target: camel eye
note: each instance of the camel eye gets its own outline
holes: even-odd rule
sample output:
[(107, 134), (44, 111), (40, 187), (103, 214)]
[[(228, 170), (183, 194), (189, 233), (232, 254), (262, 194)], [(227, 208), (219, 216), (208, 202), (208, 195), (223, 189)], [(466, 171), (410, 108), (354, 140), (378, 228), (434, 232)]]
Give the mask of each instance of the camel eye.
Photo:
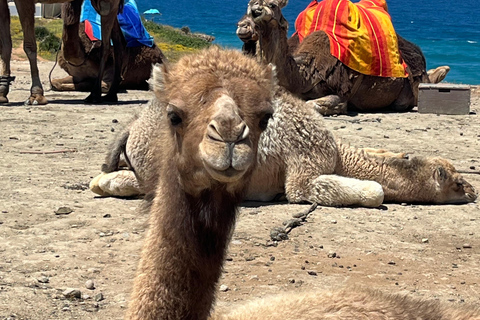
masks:
[(265, 130), (267, 127), (269, 119), (272, 118), (272, 113), (266, 113), (260, 121), (259, 126), (262, 129), (260, 130)]
[(462, 189), (463, 187), (463, 183), (459, 182), (456, 183), (457, 188)]
[(167, 116), (170, 121), (170, 122), (174, 127), (180, 125), (182, 122), (182, 118), (174, 111), (169, 111), (167, 115)]
[(277, 4), (272, 2), (271, 4), (270, 2), (269, 6), (268, 4), (269, 8), (274, 9), (277, 7)]

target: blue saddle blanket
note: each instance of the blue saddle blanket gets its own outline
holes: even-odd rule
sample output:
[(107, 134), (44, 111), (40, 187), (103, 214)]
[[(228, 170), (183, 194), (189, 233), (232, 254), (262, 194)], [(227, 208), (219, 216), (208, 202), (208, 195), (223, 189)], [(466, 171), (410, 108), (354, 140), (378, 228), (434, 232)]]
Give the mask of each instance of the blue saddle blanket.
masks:
[[(118, 21), (128, 47), (137, 47), (143, 45), (150, 47), (154, 46), (154, 40), (145, 28), (141, 20), (136, 4), (134, 0), (125, 0), (123, 11), (118, 14)], [(91, 41), (96, 41), (101, 40), (101, 18), (100, 16), (93, 7), (90, 0), (85, 0), (82, 5), (81, 22), (85, 22), (85, 32)]]

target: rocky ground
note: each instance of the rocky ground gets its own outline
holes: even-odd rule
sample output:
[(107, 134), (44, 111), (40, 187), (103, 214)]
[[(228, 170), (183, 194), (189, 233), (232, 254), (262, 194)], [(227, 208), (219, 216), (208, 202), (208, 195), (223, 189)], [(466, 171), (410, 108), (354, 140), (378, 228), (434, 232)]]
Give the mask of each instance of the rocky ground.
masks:
[[(119, 105), (92, 106), (81, 103), (86, 93), (60, 93), (47, 91), (48, 106), (24, 106), (21, 102), (27, 98), (30, 85), (28, 63), (15, 60), (12, 73), (18, 77), (9, 94), (11, 105), (0, 109), (0, 319), (121, 319), (127, 305), (148, 217), (137, 210), (142, 200), (98, 198), (86, 188), (90, 179), (98, 174), (108, 145), (127, 122), (150, 98), (150, 93), (135, 91), (121, 94)], [(253, 298), (285, 291), (301, 291), (315, 289), (332, 289), (353, 284), (421, 298), (437, 299), (447, 304), (480, 304), (480, 215), (479, 204), (433, 206), (424, 205), (388, 204), (379, 209), (319, 207), (310, 214), (303, 225), (292, 230), (288, 240), (275, 243), (270, 240), (270, 231), (295, 214), (307, 210), (310, 205), (291, 205), (284, 203), (246, 203), (241, 207), (239, 221), (231, 243), (218, 298), (218, 305), (222, 308)], [(480, 190), (480, 91), (472, 90), (471, 114), (462, 116), (431, 115), (414, 112), (399, 114), (364, 114), (326, 118), (326, 125), (344, 140), (358, 147), (377, 147), (424, 156), (442, 156), (452, 160), (454, 164), (476, 188)], [(52, 63), (40, 63), (42, 80), (47, 80)], [(57, 68), (54, 77), (62, 74)]]

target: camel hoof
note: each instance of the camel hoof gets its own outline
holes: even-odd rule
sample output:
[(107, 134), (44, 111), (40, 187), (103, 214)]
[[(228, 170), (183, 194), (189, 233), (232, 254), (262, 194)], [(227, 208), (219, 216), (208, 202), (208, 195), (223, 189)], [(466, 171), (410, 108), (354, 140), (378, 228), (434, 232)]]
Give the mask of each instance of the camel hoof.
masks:
[(9, 105), (9, 101), (7, 97), (0, 96), (0, 105), (5, 106), (5, 105)]
[(27, 99), (24, 103), (24, 105), (44, 105), (48, 104), (48, 100), (42, 95), (43, 96), (32, 96)]
[(102, 102), (107, 103), (117, 103), (118, 101), (118, 97), (116, 93), (115, 94), (111, 94), (109, 93), (102, 98)]
[(450, 67), (448, 66), (441, 66), (434, 69), (427, 71), (427, 73), (430, 83), (434, 83), (435, 84), (440, 82), (445, 79), (446, 76), (450, 70)]
[(307, 101), (307, 104), (311, 106), (318, 112), (324, 116), (335, 115), (347, 114), (347, 103), (341, 101), (340, 97), (333, 95), (329, 95), (318, 99), (312, 100)]
[(84, 99), (84, 103), (87, 104), (100, 104), (102, 101), (101, 96), (97, 94), (91, 93), (88, 97)]
[(89, 188), (92, 192), (101, 196), (109, 196), (100, 188), (99, 183), (100, 179), (104, 176), (105, 176), (105, 173), (101, 173), (101, 174), (97, 176), (92, 179), (89, 185)]

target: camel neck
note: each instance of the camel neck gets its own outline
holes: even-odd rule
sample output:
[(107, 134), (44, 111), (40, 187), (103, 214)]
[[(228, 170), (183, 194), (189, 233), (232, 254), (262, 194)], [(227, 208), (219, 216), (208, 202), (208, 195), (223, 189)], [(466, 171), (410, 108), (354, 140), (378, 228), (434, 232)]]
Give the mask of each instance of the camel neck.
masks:
[(287, 36), (287, 30), (283, 28), (279, 28), (271, 30), (262, 31), (260, 38), (260, 49), (257, 54), (261, 55), (262, 62), (271, 63), (277, 67), (276, 69), (279, 85), (286, 88), (290, 92), (298, 95), (303, 93), (303, 88), (307, 87), (305, 77), (300, 73), (300, 69), (295, 60), (288, 45)]
[[(235, 221), (237, 205), (240, 197), (228, 196), (222, 187), (215, 187), (194, 197), (182, 191), (179, 183), (171, 183), (179, 180), (170, 172), (170, 177), (161, 176), (157, 190), (157, 194), (150, 210), (150, 227), (141, 257), (146, 257), (140, 263), (134, 291), (140, 292), (140, 299), (131, 306), (131, 319), (151, 320), (155, 319), (207, 319), (215, 299), (216, 286), (221, 273), (226, 250)], [(155, 309), (142, 301), (152, 301), (151, 296), (158, 302)]]

